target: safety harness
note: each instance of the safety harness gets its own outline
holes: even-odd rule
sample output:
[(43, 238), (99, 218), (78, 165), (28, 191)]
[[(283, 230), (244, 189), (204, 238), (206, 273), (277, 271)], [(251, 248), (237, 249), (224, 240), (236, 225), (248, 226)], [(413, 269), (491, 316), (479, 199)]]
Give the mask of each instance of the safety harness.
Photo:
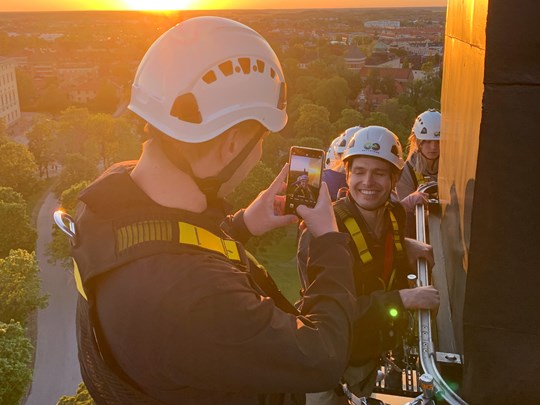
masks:
[(427, 181), (423, 174), (416, 171), (412, 165), (409, 161), (408, 162), (407, 160), (406, 165), (410, 173), (412, 179), (414, 183), (414, 189), (416, 190), (421, 185), (425, 184)]
[[(393, 211), (391, 204), (387, 204), (388, 211), (392, 227), (384, 236), (384, 246), (383, 271), (382, 276), (370, 250), (363, 232), (350, 207), (347, 197), (343, 197), (334, 203), (334, 211), (343, 224), (353, 240), (358, 255), (357, 259), (362, 265), (355, 268), (359, 272), (355, 276), (356, 282), (363, 287), (370, 284), (370, 279), (377, 277), (385, 291), (389, 291), (395, 289), (398, 282), (398, 269), (396, 265), (406, 259), (400, 236), (399, 224)], [(378, 369), (380, 364), (379, 354), (375, 348), (389, 348), (397, 343), (393, 341), (395, 333), (390, 335), (371, 328), (366, 324), (362, 331), (363, 340), (354, 347), (351, 357), (351, 366), (347, 368), (341, 382), (335, 391), (339, 396), (346, 395), (350, 403), (362, 403), (360, 397), (369, 396), (375, 387)], [(360, 294), (370, 294), (375, 283), (371, 283), (371, 287), (366, 290), (358, 290)]]
[[(76, 235), (73, 241), (74, 273), (77, 289), (79, 293), (77, 332), (81, 362), (81, 371), (90, 394), (108, 404), (131, 404), (144, 405), (160, 403), (149, 396), (119, 367), (107, 345), (100, 329), (91, 289), (93, 278), (87, 279), (79, 270), (79, 265), (92, 266), (100, 275), (107, 269), (113, 269), (141, 258), (157, 254), (170, 253), (184, 254), (201, 252), (214, 253), (231, 262), (238, 269), (249, 274), (249, 278), (254, 289), (264, 296), (271, 297), (279, 308), (288, 313), (299, 314), (297, 310), (283, 295), (269, 274), (240, 243), (230, 238), (219, 236), (202, 227), (191, 224), (169, 215), (143, 218), (121, 218), (102, 220), (95, 217), (86, 224), (92, 224), (89, 230), (93, 237), (88, 238), (84, 231), (86, 221), (79, 223), (83, 230)], [(78, 242), (84, 242), (86, 249), (77, 249)]]
[[(397, 219), (391, 209), (388, 209), (389, 214), (392, 225), (392, 233), (386, 233), (385, 239), (384, 271), (381, 279), (386, 291), (392, 290), (393, 288), (397, 272), (393, 265), (394, 259), (394, 248), (397, 256), (404, 256), (404, 251), (401, 241), (399, 228)], [(357, 221), (348, 206), (345, 199), (340, 199), (334, 205), (334, 210), (337, 215), (344, 224), (354, 243), (360, 260), (363, 265), (368, 265), (373, 261), (373, 257), (370, 251), (365, 238)]]

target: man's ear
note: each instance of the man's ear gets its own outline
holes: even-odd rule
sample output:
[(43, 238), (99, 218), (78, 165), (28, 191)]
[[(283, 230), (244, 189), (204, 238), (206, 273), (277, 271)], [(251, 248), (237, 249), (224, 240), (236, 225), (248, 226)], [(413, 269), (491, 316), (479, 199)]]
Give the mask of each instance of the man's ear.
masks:
[(227, 163), (235, 157), (241, 150), (243, 145), (241, 137), (241, 131), (235, 127), (231, 127), (226, 133), (222, 135), (222, 141), (219, 145), (219, 157), (223, 163)]
[(391, 174), (391, 178), (392, 188), (395, 188), (401, 176), (402, 171), (394, 168), (392, 168)]

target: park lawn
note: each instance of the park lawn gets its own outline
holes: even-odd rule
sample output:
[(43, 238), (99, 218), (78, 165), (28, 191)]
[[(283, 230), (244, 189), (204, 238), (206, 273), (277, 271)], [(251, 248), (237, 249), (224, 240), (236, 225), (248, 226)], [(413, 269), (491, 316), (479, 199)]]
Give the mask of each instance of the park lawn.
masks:
[(299, 299), (300, 284), (296, 266), (297, 230), (297, 225), (292, 225), (287, 228), (286, 235), (277, 241), (260, 249), (257, 255), (258, 261), (263, 264), (285, 296), (292, 304)]

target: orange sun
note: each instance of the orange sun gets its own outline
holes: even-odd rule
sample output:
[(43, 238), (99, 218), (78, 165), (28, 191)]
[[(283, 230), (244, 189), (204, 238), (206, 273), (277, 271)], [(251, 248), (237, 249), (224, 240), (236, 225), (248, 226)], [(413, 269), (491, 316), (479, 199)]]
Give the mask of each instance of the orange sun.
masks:
[(133, 10), (182, 10), (188, 8), (193, 2), (193, 0), (124, 0), (128, 7)]

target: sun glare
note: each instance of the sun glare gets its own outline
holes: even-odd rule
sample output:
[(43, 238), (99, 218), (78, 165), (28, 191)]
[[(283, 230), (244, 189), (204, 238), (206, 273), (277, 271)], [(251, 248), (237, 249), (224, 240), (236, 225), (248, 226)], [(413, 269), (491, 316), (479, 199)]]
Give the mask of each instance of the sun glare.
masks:
[(124, 0), (128, 7), (133, 10), (146, 10), (150, 11), (171, 10), (182, 10), (188, 8), (194, 0)]

